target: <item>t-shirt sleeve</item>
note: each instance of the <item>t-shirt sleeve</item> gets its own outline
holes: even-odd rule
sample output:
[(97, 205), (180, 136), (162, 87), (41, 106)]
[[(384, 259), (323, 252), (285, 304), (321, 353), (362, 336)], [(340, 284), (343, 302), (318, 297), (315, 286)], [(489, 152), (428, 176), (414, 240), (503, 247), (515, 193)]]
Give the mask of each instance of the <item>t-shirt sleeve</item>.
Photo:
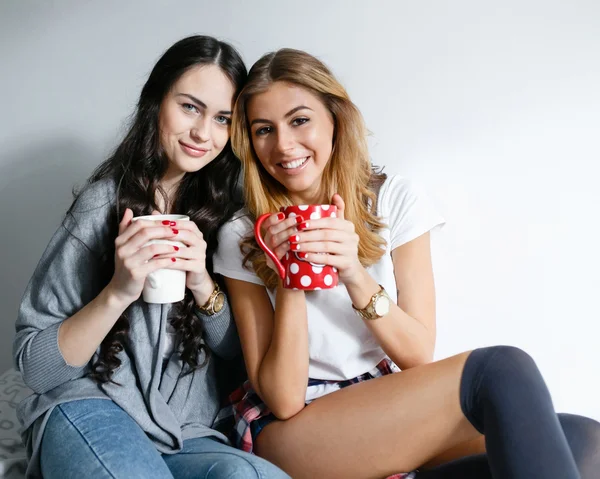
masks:
[(429, 197), (417, 186), (412, 182), (400, 176), (390, 176), (383, 185), (380, 195), (380, 213), (390, 228), (391, 236), (391, 250), (411, 241), (427, 232), (440, 227), (446, 222), (437, 210)]
[(262, 281), (253, 271), (250, 262), (245, 268), (243, 265), (243, 255), (240, 249), (240, 243), (244, 237), (252, 231), (252, 223), (248, 216), (242, 215), (236, 217), (224, 225), (219, 232), (218, 238), (218, 248), (213, 258), (213, 268), (215, 272), (229, 278), (245, 281), (252, 283), (263, 285)]

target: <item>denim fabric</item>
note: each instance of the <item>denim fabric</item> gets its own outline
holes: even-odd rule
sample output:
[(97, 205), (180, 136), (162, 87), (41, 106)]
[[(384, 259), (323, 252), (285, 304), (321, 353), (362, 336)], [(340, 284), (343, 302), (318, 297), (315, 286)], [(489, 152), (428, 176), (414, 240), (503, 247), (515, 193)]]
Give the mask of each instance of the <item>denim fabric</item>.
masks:
[(73, 401), (56, 406), (50, 416), (43, 435), (41, 449), (41, 468), (44, 479), (115, 478), (132, 479), (136, 478), (171, 479), (255, 479), (282, 479), (290, 477), (268, 461), (226, 445), (209, 436), (185, 440), (181, 451), (175, 454), (160, 454), (153, 443), (131, 417), (112, 401), (99, 399)]

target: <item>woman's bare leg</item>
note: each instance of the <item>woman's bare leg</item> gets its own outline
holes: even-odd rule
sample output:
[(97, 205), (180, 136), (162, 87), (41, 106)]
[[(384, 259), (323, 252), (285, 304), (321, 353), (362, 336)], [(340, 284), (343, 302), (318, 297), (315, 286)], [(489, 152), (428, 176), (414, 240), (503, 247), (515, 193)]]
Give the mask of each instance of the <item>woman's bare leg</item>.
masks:
[(464, 416), (459, 399), (462, 370), (470, 353), (464, 353), (453, 357), (354, 385), (320, 398), (289, 420), (274, 422), (265, 427), (257, 439), (256, 452), (284, 469), (295, 479), (320, 477), (337, 478), (380, 478), (393, 473), (412, 470), (450, 449), (477, 439), (480, 435)]
[(434, 467), (461, 458), (469, 456), (484, 454), (486, 453), (485, 444), (485, 438), (483, 435), (479, 435), (476, 439), (470, 440), (455, 446), (440, 454), (421, 466), (420, 469), (426, 468), (425, 469)]

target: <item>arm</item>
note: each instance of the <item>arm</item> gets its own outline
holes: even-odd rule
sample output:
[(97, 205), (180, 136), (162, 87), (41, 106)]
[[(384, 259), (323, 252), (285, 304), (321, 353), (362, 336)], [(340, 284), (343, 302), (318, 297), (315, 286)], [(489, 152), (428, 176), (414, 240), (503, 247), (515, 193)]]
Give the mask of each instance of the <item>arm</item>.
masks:
[(222, 310), (209, 317), (196, 309), (195, 314), (202, 323), (204, 331), (204, 340), (208, 347), (218, 356), (226, 360), (235, 358), (241, 351), (240, 342), (230, 306), (228, 297), (227, 296)]
[[(44, 254), (28, 286), (21, 305), (16, 326), (17, 332), (14, 343), (14, 354), (16, 367), (22, 374), (25, 382), (36, 392), (41, 394), (67, 381), (84, 375), (88, 364), (104, 338), (125, 309), (140, 296), (146, 276), (152, 271), (169, 265), (172, 259), (166, 258), (149, 261), (154, 255), (161, 255), (170, 251), (167, 245), (154, 245), (142, 247), (148, 240), (165, 236), (170, 229), (155, 226), (152, 222), (138, 222), (128, 228), (132, 214), (131, 210), (127, 210), (120, 225), (120, 234), (116, 241), (115, 272), (109, 284), (103, 288), (100, 282), (102, 271), (99, 255), (81, 240), (71, 233), (71, 224), (64, 224), (54, 236)], [(67, 217), (66, 222), (74, 219)]]
[[(402, 370), (432, 361), (434, 351), (436, 331), (435, 318), (435, 292), (431, 259), (429, 232), (419, 237), (394, 249), (392, 253), (398, 296), (397, 304), (393, 303), (388, 314), (377, 320), (365, 322), (385, 352)], [(353, 304), (359, 308), (365, 307), (373, 294), (379, 290), (378, 284), (362, 267), (355, 279), (345, 285)], [(389, 291), (390, 296), (394, 297), (394, 292)]]
[(288, 419), (304, 408), (308, 376), (308, 328), (307, 324), (305, 296), (303, 291), (286, 290), (279, 285), (276, 291), (276, 307), (274, 311), (264, 286), (234, 279), (226, 278), (226, 283), (231, 295), (231, 301), (241, 341), (247, 372), (253, 387), (269, 408), (280, 419)]
[[(374, 321), (364, 321), (385, 352), (400, 368), (405, 369), (432, 361), (435, 341), (435, 298), (431, 260), (429, 233), (426, 233), (393, 249), (392, 254), (396, 284), (398, 291), (398, 303), (391, 305), (390, 312), (384, 317)], [(379, 289), (379, 285), (369, 274), (358, 259), (358, 246), (360, 239), (355, 232), (353, 224), (343, 218), (345, 206), (341, 197), (336, 194), (331, 201), (338, 207), (338, 218), (322, 218), (298, 225), (301, 232), (297, 235), (301, 250), (307, 252), (306, 260), (328, 264), (338, 268), (340, 279), (346, 287), (352, 303), (358, 308), (364, 308)], [(395, 292), (389, 292), (393, 298)]]

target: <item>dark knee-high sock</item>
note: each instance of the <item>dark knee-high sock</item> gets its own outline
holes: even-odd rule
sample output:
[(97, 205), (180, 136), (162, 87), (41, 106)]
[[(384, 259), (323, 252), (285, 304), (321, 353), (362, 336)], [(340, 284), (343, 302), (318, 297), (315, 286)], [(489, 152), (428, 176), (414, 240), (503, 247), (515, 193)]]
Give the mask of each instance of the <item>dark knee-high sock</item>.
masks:
[[(574, 458), (582, 479), (598, 479), (600, 468), (600, 423), (587, 417), (559, 413), (558, 418)], [(464, 457), (420, 472), (416, 478), (420, 479), (493, 479), (486, 453)]]
[(574, 458), (555, 412), (548, 389), (537, 367), (531, 357), (518, 348), (506, 346), (498, 346), (474, 350), (466, 361), (461, 381), (460, 398), (463, 413), (475, 428), (484, 435), (489, 465), (493, 478), (532, 479), (546, 479), (554, 477), (565, 479), (579, 479), (580, 475), (577, 469)]

